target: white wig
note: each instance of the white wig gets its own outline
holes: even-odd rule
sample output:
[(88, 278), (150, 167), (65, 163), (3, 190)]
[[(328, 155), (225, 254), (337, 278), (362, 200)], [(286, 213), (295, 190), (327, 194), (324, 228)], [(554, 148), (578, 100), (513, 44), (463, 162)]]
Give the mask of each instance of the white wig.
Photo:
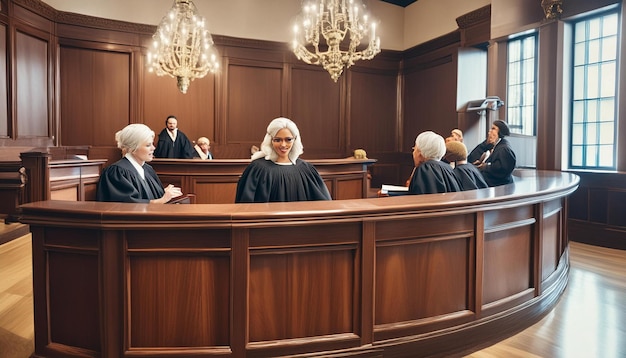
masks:
[(143, 124), (135, 123), (126, 126), (126, 127), (116, 133), (115, 138), (118, 148), (120, 148), (123, 153), (133, 153), (139, 146), (143, 145), (148, 141), (154, 141), (155, 133), (147, 126)]
[(439, 160), (445, 155), (446, 151), (446, 147), (444, 138), (438, 134), (431, 131), (426, 131), (419, 134), (415, 140), (415, 144), (420, 151), (423, 157), (428, 160), (434, 159), (435, 160)]
[(266, 134), (258, 152), (252, 154), (251, 159), (254, 160), (263, 157), (267, 160), (271, 160), (275, 162), (278, 160), (278, 155), (274, 150), (272, 144), (272, 140), (279, 130), (287, 128), (292, 133), (294, 140), (293, 144), (289, 153), (289, 159), (293, 164), (303, 152), (303, 147), (300, 134), (297, 125), (288, 118), (280, 117), (271, 121), (267, 128)]

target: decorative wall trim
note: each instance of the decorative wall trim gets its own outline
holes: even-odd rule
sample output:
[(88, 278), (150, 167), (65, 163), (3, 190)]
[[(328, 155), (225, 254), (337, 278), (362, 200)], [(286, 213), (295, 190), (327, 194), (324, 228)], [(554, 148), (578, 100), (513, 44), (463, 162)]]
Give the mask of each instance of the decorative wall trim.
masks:
[(468, 13), (457, 18), (456, 21), (459, 29), (466, 29), (470, 27), (475, 26), (480, 23), (492, 20), (491, 19), (491, 5), (488, 5)]

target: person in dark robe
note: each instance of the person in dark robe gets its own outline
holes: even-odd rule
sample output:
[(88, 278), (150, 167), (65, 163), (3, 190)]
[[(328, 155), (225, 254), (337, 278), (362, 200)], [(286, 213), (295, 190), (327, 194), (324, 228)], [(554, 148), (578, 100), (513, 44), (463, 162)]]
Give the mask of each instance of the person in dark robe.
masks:
[(115, 202), (144, 203), (166, 203), (173, 198), (183, 195), (180, 188), (170, 185), (164, 188), (160, 179), (152, 167), (146, 163), (153, 159), (153, 153), (155, 148), (153, 144), (155, 134), (150, 128), (143, 124), (131, 124), (116, 133), (115, 137), (118, 147), (122, 150), (123, 158), (105, 168), (100, 176), (97, 186), (96, 201)]
[(199, 158), (203, 160), (211, 160), (213, 159), (213, 155), (209, 148), (211, 148), (209, 139), (205, 137), (201, 137), (199, 138), (198, 138), (194, 147), (195, 152), (194, 154), (194, 158)]
[(158, 140), (154, 154), (155, 157), (160, 158), (190, 159), (194, 157), (195, 151), (191, 142), (185, 134), (177, 128), (177, 118), (170, 114), (165, 120), (166, 127), (159, 133)]
[(389, 191), (387, 195), (391, 196), (413, 194), (429, 194), (461, 191), (460, 185), (457, 178), (454, 173), (452, 167), (447, 163), (440, 161), (446, 151), (445, 139), (432, 131), (426, 131), (421, 133), (417, 136), (413, 150), (413, 158), (415, 166), (409, 180), (408, 191)]
[(491, 187), (513, 183), (512, 173), (516, 165), (516, 156), (509, 143), (505, 137), (510, 135), (510, 130), (507, 124), (501, 120), (496, 120), (492, 125), (484, 142), (476, 146), (468, 156), (468, 162), (472, 163), (479, 169), (488, 185)]
[(445, 157), (449, 163), (455, 165), (453, 170), (458, 179), (462, 191), (480, 189), (489, 187), (479, 170), (472, 164), (467, 162), (467, 148), (462, 142), (456, 141), (451, 141), (446, 143), (446, 153)]
[(313, 165), (299, 158), (303, 151), (303, 146), (299, 130), (294, 122), (286, 118), (280, 117), (273, 120), (269, 125), (264, 139), (258, 151), (251, 155), (252, 162), (245, 169), (238, 182), (235, 203), (257, 202), (283, 202), (298, 201), (331, 200), (330, 194), (323, 180)]

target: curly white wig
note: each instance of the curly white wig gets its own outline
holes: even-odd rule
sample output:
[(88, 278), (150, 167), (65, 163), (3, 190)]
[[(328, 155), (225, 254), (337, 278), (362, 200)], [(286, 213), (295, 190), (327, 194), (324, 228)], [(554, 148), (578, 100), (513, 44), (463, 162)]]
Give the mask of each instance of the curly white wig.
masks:
[(444, 138), (442, 136), (431, 131), (426, 131), (419, 134), (415, 140), (415, 144), (420, 151), (423, 157), (428, 160), (432, 159), (439, 160), (445, 155), (446, 151), (446, 147)]
[(115, 138), (118, 148), (122, 150), (123, 153), (132, 153), (136, 151), (138, 147), (144, 145), (148, 141), (153, 141), (155, 137), (155, 132), (151, 130), (148, 126), (138, 123), (130, 124), (115, 134)]
[(263, 157), (267, 160), (271, 160), (275, 162), (278, 158), (278, 154), (274, 150), (272, 144), (272, 140), (279, 130), (286, 128), (294, 135), (294, 141), (291, 149), (289, 153), (289, 159), (293, 164), (303, 152), (303, 145), (301, 139), (300, 133), (296, 124), (288, 118), (280, 117), (271, 121), (267, 128), (266, 134), (258, 152), (252, 154), (251, 159), (254, 160)]

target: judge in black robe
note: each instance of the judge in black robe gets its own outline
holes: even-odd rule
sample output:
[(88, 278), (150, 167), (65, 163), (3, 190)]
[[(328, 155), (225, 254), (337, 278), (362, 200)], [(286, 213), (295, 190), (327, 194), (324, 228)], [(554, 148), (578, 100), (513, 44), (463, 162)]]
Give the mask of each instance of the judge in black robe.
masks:
[(303, 150), (300, 133), (295, 123), (288, 119), (280, 117), (273, 120), (269, 125), (264, 139), (259, 150), (252, 155), (252, 161), (244, 171), (238, 182), (235, 203), (258, 202), (277, 202), (327, 200), (331, 200), (330, 194), (323, 180), (313, 165), (299, 158)]
[(298, 158), (294, 164), (283, 165), (260, 157), (251, 162), (242, 175), (237, 186), (236, 203), (251, 202), (282, 202), (316, 200), (331, 200), (330, 195), (326, 186), (315, 167), (307, 162)]
[[(479, 169), (485, 180), (490, 187), (513, 183), (512, 173), (516, 165), (516, 156), (509, 143), (505, 137), (509, 135), (510, 131), (508, 125), (504, 122), (500, 120), (496, 120), (492, 126), (485, 141), (474, 148), (468, 157), (468, 162), (473, 163)], [(490, 154), (484, 157), (488, 150)]]
[(96, 196), (96, 201), (140, 203), (166, 203), (171, 199), (182, 194), (179, 188), (169, 185), (164, 188), (156, 172), (147, 162), (152, 160), (154, 148), (153, 144), (154, 132), (148, 127), (142, 124), (131, 124), (115, 134), (119, 149), (125, 154), (123, 158), (105, 168), (100, 176), (97, 187)]
[(445, 140), (439, 135), (431, 131), (421, 132), (416, 139), (413, 149), (413, 156), (415, 167), (409, 181), (408, 191), (404, 192), (396, 191), (392, 191), (388, 192), (389, 196), (412, 194), (429, 194), (461, 191), (458, 180), (453, 171), (452, 167), (447, 163), (442, 162), (441, 159), (446, 152)]
[(473, 190), (489, 187), (479, 170), (474, 165), (467, 162), (467, 149), (463, 142), (455, 141), (450, 141), (446, 143), (446, 153), (444, 157), (454, 166), (453, 170), (460, 184), (461, 190)]
[(177, 118), (171, 115), (165, 120), (166, 127), (159, 133), (158, 140), (154, 154), (155, 157), (160, 158), (190, 159), (194, 157), (195, 151), (191, 142), (185, 134), (177, 128)]

